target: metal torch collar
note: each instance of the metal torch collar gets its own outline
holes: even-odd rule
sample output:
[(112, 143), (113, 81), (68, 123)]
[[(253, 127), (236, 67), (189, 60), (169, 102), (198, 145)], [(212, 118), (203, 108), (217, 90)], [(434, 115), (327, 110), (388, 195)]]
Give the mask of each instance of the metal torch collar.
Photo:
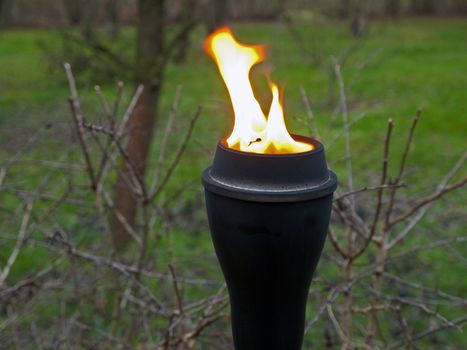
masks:
[(327, 168), (323, 145), (317, 140), (301, 136), (293, 135), (294, 139), (312, 144), (314, 148), (307, 152), (292, 154), (259, 154), (243, 152), (228, 148), (223, 139), (219, 142), (212, 166), (205, 170), (202, 177), (203, 185), (207, 191), (227, 197), (249, 201), (262, 202), (292, 202), (303, 201), (322, 197), (332, 194), (337, 186), (337, 176)]

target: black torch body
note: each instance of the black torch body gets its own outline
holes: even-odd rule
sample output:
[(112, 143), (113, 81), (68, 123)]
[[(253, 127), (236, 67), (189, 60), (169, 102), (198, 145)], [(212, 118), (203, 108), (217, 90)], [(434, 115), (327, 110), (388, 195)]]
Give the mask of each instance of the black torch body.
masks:
[(204, 172), (203, 179), (210, 230), (216, 253), (227, 284), (230, 299), (233, 337), (236, 350), (300, 350), (303, 338), (306, 305), (309, 287), (325, 241), (332, 205), (332, 196), (337, 184), (336, 176), (327, 169), (322, 145), (316, 140), (295, 136), (298, 140), (312, 143), (315, 149), (305, 153), (278, 155), (244, 153), (229, 149), (221, 142), (218, 146), (212, 167)]

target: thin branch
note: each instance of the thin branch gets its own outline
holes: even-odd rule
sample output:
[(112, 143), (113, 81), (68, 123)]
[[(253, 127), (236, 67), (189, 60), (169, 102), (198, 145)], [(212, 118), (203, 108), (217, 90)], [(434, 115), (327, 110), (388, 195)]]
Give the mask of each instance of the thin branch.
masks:
[[(413, 341), (417, 341), (423, 338), (431, 335), (435, 333), (443, 330), (449, 327), (451, 327), (451, 325), (443, 323), (441, 325), (433, 327), (430, 327), (428, 330), (414, 334), (412, 335), (411, 340)], [(463, 327), (467, 322), (467, 316), (463, 316), (458, 318), (451, 321), (450, 322), (454, 325), (458, 327)], [(403, 343), (403, 341), (399, 340), (385, 348), (386, 349), (388, 350), (393, 349), (400, 349), (400, 348)]]
[(82, 37), (78, 37), (69, 33), (65, 33), (66, 38), (80, 45), (85, 45), (109, 60), (114, 63), (121, 68), (125, 70), (132, 70), (133, 68), (132, 64), (126, 61), (118, 54), (112, 51), (109, 47), (105, 46), (102, 42), (100, 42), (94, 34), (87, 35), (86, 38)]
[[(360, 114), (350, 121), (349, 120), (348, 126), (349, 131), (353, 126), (368, 116), (368, 113), (365, 112)], [(335, 136), (332, 140), (326, 142), (326, 147), (328, 150), (341, 138), (344, 133), (345, 135), (345, 130), (340, 130)], [(347, 156), (342, 159), (347, 160)]]
[(312, 319), (307, 322), (305, 329), (305, 333), (307, 333), (313, 324), (317, 322), (326, 309), (328, 305), (332, 305), (339, 296), (339, 295), (343, 293), (347, 293), (360, 279), (371, 273), (367, 271), (353, 277), (352, 279), (344, 281), (340, 285), (332, 287), (327, 296), (326, 300), (320, 307)]
[(140, 246), (142, 245), (142, 241), (139, 235), (138, 234), (128, 222), (124, 216), (115, 206), (113, 201), (110, 195), (107, 193), (103, 191), (102, 193), (107, 206), (113, 211), (117, 219), (124, 228), (128, 235), (134, 239), (136, 243)]
[[(353, 178), (352, 163), (350, 145), (350, 134), (348, 116), (347, 100), (344, 83), (341, 72), (341, 67), (339, 63), (334, 59), (334, 68), (336, 76), (338, 80), (340, 97), (340, 108), (342, 116), (343, 124), (343, 129), (345, 133), (345, 153), (347, 161), (347, 182), (349, 191), (353, 191)], [(352, 207), (354, 204), (352, 200)]]
[(77, 320), (75, 320), (74, 324), (80, 328), (88, 332), (96, 333), (100, 335), (108, 341), (112, 342), (117, 344), (119, 349), (124, 349), (131, 350), (135, 348), (129, 344), (123, 339), (116, 337), (115, 336), (100, 329), (93, 327), (87, 325)]
[(349, 202), (347, 198), (344, 198), (341, 200), (333, 203), (333, 208), (334, 212), (338, 215), (341, 221), (349, 228), (365, 239), (369, 236), (369, 230), (365, 222), (350, 206)]
[(18, 234), (16, 244), (7, 261), (0, 274), (0, 286), (3, 286), (10, 272), (11, 268), (15, 262), (18, 255), (26, 239), (26, 235), (33, 206), (33, 201), (29, 200), (26, 204), (25, 209), (20, 228)]
[(171, 55), (173, 51), (179, 44), (182, 39), (197, 25), (198, 21), (197, 19), (191, 19), (191, 20), (185, 23), (168, 43), (165, 48), (163, 57), (165, 62), (167, 62)]
[(453, 190), (463, 186), (467, 180), (467, 177), (465, 177), (456, 183), (452, 185), (446, 185), (449, 181), (460, 169), (463, 165), (467, 158), (467, 152), (466, 150), (448, 173), (441, 181), (438, 185), (436, 191), (432, 194), (420, 200), (416, 205), (409, 209), (404, 213), (400, 215), (390, 222), (389, 225), (391, 227), (396, 224), (406, 219), (412, 215), (418, 210), (437, 199), (441, 197), (446, 193)]
[[(374, 216), (369, 235), (365, 241), (360, 249), (352, 255), (352, 259), (355, 259), (359, 256), (365, 251), (375, 235), (380, 213), (382, 206), (383, 192), (384, 188), (380, 188), (378, 191), (376, 208)], [(385, 185), (386, 183), (389, 155), (389, 149), (392, 133), (393, 126), (394, 124), (391, 118), (388, 121), (387, 131), (385, 139), (381, 178), (380, 183), (381, 186)]]
[(436, 318), (442, 322), (442, 323), (448, 325), (446, 326), (452, 327), (458, 330), (461, 330), (457, 325), (453, 323), (444, 316), (439, 313), (439, 312), (432, 310), (424, 304), (415, 300), (403, 297), (398, 296), (394, 296), (386, 294), (373, 290), (370, 291), (375, 294), (379, 297), (384, 299), (389, 300), (394, 303), (395, 302), (401, 304), (415, 307), (428, 315)]
[(353, 313), (361, 313), (366, 314), (370, 313), (374, 311), (379, 311), (390, 310), (395, 308), (396, 307), (390, 304), (377, 304), (375, 305), (370, 305), (363, 307), (353, 307), (352, 310)]
[[(133, 162), (121, 144), (120, 139), (123, 134), (122, 125), (115, 133), (113, 130), (109, 130), (102, 126), (89, 123), (83, 121), (79, 126), (82, 128), (88, 129), (93, 132), (102, 132), (111, 138), (111, 142), (105, 149), (100, 145), (103, 152), (103, 156), (102, 158), (98, 176), (99, 184), (106, 169), (106, 163), (108, 160), (111, 146), (116, 146), (120, 154), (123, 158), (128, 167), (133, 178), (138, 186), (138, 190), (143, 197), (147, 198), (146, 190), (144, 181), (137, 170)], [(129, 108), (122, 121), (123, 125), (126, 125), (127, 120), (126, 116), (132, 114), (128, 111), (133, 111), (137, 100), (143, 88), (140, 86), (135, 94), (134, 98), (130, 104)]]
[(418, 246), (411, 248), (399, 253), (391, 255), (391, 256), (386, 258), (386, 260), (380, 263), (384, 263), (387, 261), (396, 261), (404, 256), (410, 255), (418, 251), (425, 250), (432, 250), (432, 249), (448, 245), (452, 243), (467, 243), (467, 236), (463, 236), (461, 237), (455, 237), (430, 243), (423, 246)]
[(74, 101), (76, 101), (73, 97), (69, 97), (68, 101), (69, 101), (70, 106), (72, 114), (73, 120), (75, 124), (77, 134), (79, 143), (84, 157), (87, 171), (90, 179), (91, 184), (91, 188), (94, 192), (97, 187), (97, 183), (95, 173), (94, 175), (94, 170), (89, 152), (86, 143), (84, 139), (83, 130), (83, 126), (82, 117), (78, 109), (78, 104)]
[(1, 169), (0, 167), (0, 190), (2, 190), (3, 183), (6, 177), (6, 169), (2, 167)]
[(345, 193), (335, 198), (334, 197), (334, 201), (339, 201), (349, 196), (353, 196), (364, 192), (377, 190), (384, 189), (391, 189), (405, 187), (407, 186), (404, 184), (384, 184), (386, 185), (370, 186), (366, 186), (359, 189), (355, 190), (354, 191)]
[(184, 311), (183, 310), (183, 303), (180, 290), (178, 285), (176, 275), (175, 270), (172, 264), (170, 263), (169, 262), (168, 267), (172, 276), (173, 283), (173, 287), (175, 292), (178, 306), (178, 310), (177, 314), (183, 315)]
[(113, 116), (115, 116), (117, 115), (119, 111), (120, 101), (122, 100), (124, 84), (122, 81), (118, 81), (117, 84), (117, 92), (116, 97), (114, 101), (113, 112), (112, 111)]
[(307, 114), (309, 123), (308, 123), (311, 129), (313, 136), (319, 140), (321, 140), (321, 138), (318, 127), (317, 126), (316, 119), (313, 112), (309, 98), (303, 86), (304, 85), (300, 85), (300, 91), (302, 98), (303, 103)]
[[(116, 131), (114, 127), (112, 127), (112, 131), (113, 137), (112, 141), (105, 150), (103, 154), (99, 168), (99, 172), (97, 178), (97, 182), (98, 186), (100, 188), (103, 177), (106, 172), (108, 167), (109, 161), (112, 157), (113, 150), (116, 146), (116, 142), (119, 142), (123, 136), (128, 124), (130, 118), (144, 89), (144, 85), (139, 85), (136, 90), (123, 116), (119, 126)], [(120, 90), (123, 86), (123, 84), (119, 84), (119, 92), (117, 97), (118, 101), (121, 97), (121, 93)], [(114, 108), (114, 112), (117, 110), (118, 106), (117, 104)]]
[(332, 310), (332, 307), (329, 303), (326, 307), (327, 312), (330, 319), (336, 331), (336, 332), (343, 343), (347, 344), (351, 344), (351, 340), (346, 336)]
[(71, 66), (68, 62), (64, 64), (66, 74), (69, 84), (71, 95), (68, 100), (72, 114), (73, 120), (75, 124), (77, 134), (79, 142), (85, 161), (89, 177), (90, 177), (91, 185), (92, 190), (95, 191), (97, 187), (97, 183), (95, 174), (90, 155), (84, 138), (84, 134), (82, 124), (84, 120), (81, 110), (75, 79), (72, 71)]
[(150, 291), (147, 287), (134, 277), (139, 273), (143, 274), (143, 271), (134, 266), (130, 266), (104, 257), (92, 254), (88, 252), (78, 250), (68, 242), (65, 235), (61, 229), (59, 228), (55, 233), (47, 238), (49, 242), (62, 248), (68, 255), (92, 262), (97, 266), (105, 265), (111, 268), (125, 276), (131, 278), (132, 283), (134, 283), (149, 296), (152, 301), (158, 308), (158, 312), (164, 315), (168, 315), (168, 312), (166, 308)]
[(348, 258), (348, 255), (339, 244), (332, 227), (329, 227), (328, 232), (328, 236), (333, 246), (336, 250), (344, 259)]
[(201, 107), (198, 108), (194, 115), (191, 119), (188, 128), (187, 132), (183, 141), (178, 150), (174, 159), (167, 172), (165, 176), (155, 190), (153, 194), (149, 198), (147, 202), (149, 203), (155, 200), (164, 188), (166, 184), (169, 180), (173, 172), (177, 166), (185, 150), (190, 139), (195, 125), (197, 120), (201, 113)]
[(392, 248), (405, 238), (410, 232), (415, 225), (419, 222), (426, 212), (431, 205), (433, 203), (447, 193), (462, 187), (467, 183), (467, 177), (466, 177), (453, 184), (449, 185), (445, 187), (440, 191), (436, 192), (431, 195), (426, 197), (420, 201), (412, 208), (404, 214), (403, 214), (390, 223), (390, 227), (406, 219), (416, 213), (416, 214), (406, 227), (390, 242), (388, 244), (388, 249)]
[(123, 134), (125, 130), (129, 120), (136, 106), (138, 101), (144, 90), (144, 85), (140, 84), (137, 88), (122, 118), (122, 120), (116, 134), (117, 140), (121, 139), (120, 138)]
[(181, 90), (181, 86), (178, 86), (175, 95), (170, 112), (168, 117), (166, 126), (163, 137), (161, 143), (158, 161), (154, 172), (152, 184), (151, 186), (150, 193), (154, 193), (157, 183), (159, 179), (162, 168), (166, 154), (166, 148), (171, 131), (173, 126), (174, 120), (176, 118), (180, 97)]
[(35, 281), (50, 273), (52, 271), (63, 262), (64, 258), (59, 258), (52, 263), (36, 273), (29, 277), (25, 279), (18, 282), (12, 286), (7, 288), (0, 291), (0, 299), (4, 300), (10, 295), (16, 295), (19, 291), (28, 286), (35, 283)]
[[(414, 118), (406, 141), (404, 150), (399, 167), (398, 174), (393, 182), (394, 186), (399, 184), (403, 174), (405, 167), (407, 158), (410, 151), (410, 148), (413, 140), (413, 136), (421, 114), (421, 110), (419, 109), (416, 114)], [(384, 229), (387, 230), (390, 219), (395, 201), (396, 191), (397, 193), (397, 186), (390, 191), (389, 202), (386, 210), (385, 219)]]
[(101, 87), (99, 85), (95, 85), (94, 89), (98, 97), (101, 104), (103, 110), (108, 120), (112, 123), (115, 115), (113, 114), (112, 113), (110, 106), (105, 96), (103, 95)]
[(80, 109), (80, 105), (78, 93), (77, 91), (75, 78), (72, 71), (71, 65), (67, 62), (64, 65), (65, 71), (69, 85), (69, 89), (71, 93), (71, 97), (73, 98), (78, 110)]
[(404, 331), (405, 343), (404, 345), (406, 345), (408, 350), (412, 350), (413, 348), (413, 340), (412, 335), (406, 320), (403, 315), (402, 310), (398, 307), (394, 309), (397, 316), (399, 323), (401, 327)]
[(428, 288), (418, 283), (413, 282), (405, 280), (395, 275), (386, 272), (381, 273), (385, 279), (386, 278), (392, 282), (395, 282), (401, 285), (407, 286), (417, 290), (419, 290), (423, 293), (430, 293), (435, 294), (443, 298), (455, 303), (456, 305), (463, 306), (467, 305), (467, 298), (463, 298), (452, 295), (438, 289)]
[(12, 164), (16, 162), (25, 151), (30, 149), (39, 138), (39, 137), (43, 132), (46, 129), (50, 127), (46, 125), (45, 127), (42, 127), (35, 131), (22, 146), (18, 147), (14, 155), (8, 159), (2, 162), (0, 166), (0, 173), (5, 172)]

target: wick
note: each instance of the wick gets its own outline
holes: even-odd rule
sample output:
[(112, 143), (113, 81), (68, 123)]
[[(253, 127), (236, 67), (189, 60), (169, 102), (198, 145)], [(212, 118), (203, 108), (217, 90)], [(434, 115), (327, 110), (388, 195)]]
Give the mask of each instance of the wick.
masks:
[(259, 142), (263, 141), (262, 140), (261, 138), (257, 138), (256, 140), (252, 141), (250, 141), (249, 145), (247, 146), (249, 146), (254, 143)]

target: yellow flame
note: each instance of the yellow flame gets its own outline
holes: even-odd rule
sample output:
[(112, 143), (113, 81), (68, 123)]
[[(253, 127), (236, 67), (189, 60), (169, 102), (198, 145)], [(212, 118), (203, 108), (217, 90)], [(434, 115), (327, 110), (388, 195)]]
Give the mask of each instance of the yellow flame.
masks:
[(210, 55), (217, 65), (229, 93), (233, 107), (235, 118), (234, 126), (231, 134), (226, 140), (228, 147), (247, 152), (276, 154), (305, 152), (314, 149), (311, 144), (295, 141), (288, 132), (284, 121), (283, 110), (279, 97), (279, 91), (277, 85), (271, 83), (272, 100), (267, 120), (255, 96), (249, 78), (251, 67), (265, 59), (265, 52), (264, 47), (241, 44), (237, 41), (228, 27), (221, 27), (210, 35), (205, 41), (205, 50)]

